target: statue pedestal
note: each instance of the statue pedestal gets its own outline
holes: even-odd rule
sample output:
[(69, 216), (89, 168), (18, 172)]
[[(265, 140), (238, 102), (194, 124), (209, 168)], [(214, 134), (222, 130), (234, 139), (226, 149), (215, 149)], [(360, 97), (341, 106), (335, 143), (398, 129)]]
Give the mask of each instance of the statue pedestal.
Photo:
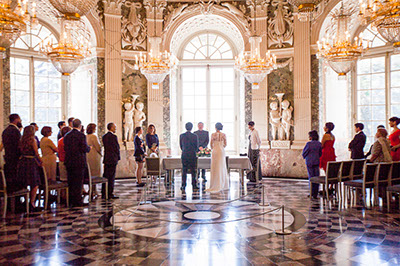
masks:
[(270, 145), (271, 149), (290, 149), (291, 147), (291, 141), (287, 140), (273, 140), (275, 141), (270, 141)]

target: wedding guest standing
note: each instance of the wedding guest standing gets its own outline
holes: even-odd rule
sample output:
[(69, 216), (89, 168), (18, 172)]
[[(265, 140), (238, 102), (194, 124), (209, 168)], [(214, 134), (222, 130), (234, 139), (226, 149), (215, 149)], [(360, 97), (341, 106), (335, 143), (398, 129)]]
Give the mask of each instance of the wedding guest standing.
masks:
[(85, 135), (81, 131), (82, 126), (80, 119), (74, 119), (72, 123), (73, 128), (64, 138), (65, 164), (67, 171), (69, 190), (69, 196), (72, 207), (83, 206), (82, 195), (83, 184), (85, 172), (87, 165), (86, 154), (90, 151), (90, 147), (87, 144)]
[[(302, 157), (306, 160), (307, 171), (309, 180), (313, 177), (320, 175), (320, 171), (319, 166), (320, 158), (322, 154), (322, 144), (318, 141), (319, 137), (317, 131), (314, 130), (309, 132), (309, 141), (304, 148), (302, 153)], [(319, 184), (312, 182), (311, 193), (310, 197), (314, 198), (315, 200), (318, 196)]]
[(137, 184), (138, 187), (142, 187), (146, 184), (141, 182), (143, 181), (141, 180), (143, 172), (143, 168), (146, 154), (145, 150), (145, 146), (141, 136), (143, 133), (143, 129), (140, 127), (136, 127), (135, 130), (134, 146), (135, 148), (134, 155), (137, 166), (136, 172)]
[(325, 134), (324, 134), (321, 142), (322, 146), (322, 155), (320, 159), (320, 168), (321, 168), (326, 172), (327, 163), (330, 161), (336, 161), (335, 148), (334, 150), (335, 137), (332, 133), (333, 130), (335, 126), (332, 122), (329, 122), (325, 124), (324, 128)]
[(100, 177), (101, 175), (101, 160), (102, 156), (100, 143), (98, 138), (96, 134), (95, 134), (97, 126), (95, 124), (91, 123), (87, 126), (86, 133), (88, 134), (86, 135), (87, 143), (91, 148), (90, 152), (89, 152), (87, 157), (90, 170), (92, 176)]
[(71, 131), (72, 130), (68, 127), (63, 127), (61, 130), (61, 137), (59, 141), (58, 142), (58, 154), (59, 162), (60, 180), (64, 182), (68, 181), (67, 176), (67, 172), (65, 164), (65, 155), (64, 142), (64, 138), (67, 133)]
[(159, 139), (157, 133), (156, 135), (156, 130), (154, 125), (152, 124), (150, 124), (147, 129), (146, 140), (146, 144), (149, 151), (153, 145), (156, 145), (157, 149), (159, 148)]
[(362, 159), (365, 157), (364, 152), (364, 148), (366, 141), (366, 136), (363, 131), (364, 127), (365, 126), (361, 123), (357, 123), (354, 125), (356, 134), (353, 139), (349, 144), (349, 151), (351, 151), (351, 159)]
[(41, 184), (40, 171), (39, 167), (42, 165), (42, 161), (38, 153), (38, 149), (37, 144), (34, 137), (35, 135), (35, 131), (34, 126), (28, 126), (24, 128), (23, 135), (17, 147), (19, 148), (21, 156), (17, 168), (16, 166), (17, 177), (20, 183), (24, 186), (30, 186), (30, 210), (33, 212), (42, 210), (40, 208), (36, 207), (35, 204), (37, 192), (39, 185)]
[(66, 125), (65, 121), (62, 121), (58, 122), (58, 125), (59, 131), (57, 135), (57, 141), (59, 141), (62, 137), (62, 132), (61, 134), (62, 127), (63, 129)]
[(196, 171), (197, 165), (198, 137), (190, 131), (193, 129), (193, 124), (189, 122), (190, 123), (186, 123), (185, 127), (187, 131), (180, 135), (180, 147), (182, 151), (181, 159), (183, 168), (182, 169), (182, 183), (181, 190), (185, 192), (187, 177), (187, 173), (189, 169), (192, 177), (192, 184), (193, 190), (198, 190), (198, 187), (196, 181), (197, 169)]
[(258, 132), (255, 128), (255, 124), (252, 120), (248, 123), (248, 127), (250, 131), (249, 139), (248, 156), (252, 165), (253, 169), (253, 170), (248, 173), (247, 178), (252, 182), (256, 182), (256, 180), (257, 175), (260, 181), (262, 178), (261, 168), (260, 161), (260, 152), (261, 140)]
[[(114, 195), (114, 187), (116, 170), (118, 162), (120, 159), (120, 147), (118, 142), (118, 138), (116, 134), (116, 125), (113, 123), (109, 123), (107, 126), (108, 131), (102, 138), (103, 143), (104, 147), (104, 161), (103, 159), (104, 167), (104, 177), (108, 179), (108, 194), (109, 198), (113, 199), (117, 199), (118, 197)], [(102, 197), (105, 198), (105, 184), (103, 184), (102, 189)]]
[(67, 121), (68, 121), (68, 125), (72, 130), (73, 126), (73, 123), (74, 117), (70, 117)]
[(390, 142), (392, 147), (391, 148), (391, 152), (392, 160), (395, 161), (400, 161), (400, 130), (398, 127), (398, 126), (400, 122), (400, 118), (396, 117), (393, 117), (389, 119), (389, 126), (393, 128), (392, 132), (389, 137)]
[(388, 132), (384, 129), (378, 129), (376, 134), (375, 136), (376, 140), (374, 144), (373, 143), (372, 154), (370, 160), (370, 162), (376, 163), (383, 162), (392, 162), (392, 157), (390, 153), (390, 142), (387, 138)]
[(56, 179), (57, 159), (56, 153), (59, 151), (53, 142), (49, 137), (52, 135), (52, 131), (51, 127), (46, 126), (42, 128), (41, 133), (43, 137), (40, 142), (40, 146), (42, 153), (43, 166), (45, 167), (46, 173), (48, 180), (52, 180), (55, 181)]
[[(370, 147), (369, 151), (366, 153), (364, 158), (366, 158), (370, 156), (372, 153), (373, 145), (373, 143)], [(377, 129), (381, 129), (379, 128), (384, 129), (385, 129), (385, 126), (383, 125), (379, 125), (378, 124)]]
[(33, 122), (34, 123), (29, 124), (32, 126), (34, 126), (35, 130), (35, 139), (37, 143), (38, 148), (40, 148), (40, 143), (39, 139), (36, 135), (36, 132), (40, 131), (39, 130), (39, 128), (37, 124)]
[(3, 131), (2, 136), (2, 141), (5, 153), (4, 156), (5, 163), (4, 168), (5, 176), (7, 184), (7, 189), (10, 191), (15, 191), (23, 187), (21, 185), (16, 179), (17, 175), (17, 167), (19, 158), (21, 153), (18, 147), (21, 136), (19, 126), (22, 126), (22, 122), (20, 116), (17, 114), (10, 114), (9, 119), (10, 125)]
[[(203, 149), (207, 148), (207, 147), (209, 143), (209, 132), (205, 130), (204, 131), (204, 126), (203, 122), (199, 122), (198, 125), (198, 130), (193, 133), (198, 136), (199, 144), (199, 150), (203, 150)], [(201, 171), (201, 176), (204, 182), (206, 182), (206, 170), (204, 169), (200, 169), (198, 173), (199, 177)]]

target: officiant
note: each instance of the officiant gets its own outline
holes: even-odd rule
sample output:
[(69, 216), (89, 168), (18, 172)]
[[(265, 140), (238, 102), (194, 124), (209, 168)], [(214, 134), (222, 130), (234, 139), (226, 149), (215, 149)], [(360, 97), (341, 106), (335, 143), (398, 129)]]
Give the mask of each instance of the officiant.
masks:
[[(203, 122), (199, 122), (198, 125), (198, 130), (193, 133), (198, 136), (199, 144), (199, 150), (201, 150), (207, 148), (209, 143), (209, 132), (205, 130), (204, 129), (204, 124)], [(203, 182), (206, 182), (206, 170), (204, 169), (199, 169), (198, 176), (200, 176), (200, 172), (201, 172), (201, 176), (203, 180)]]

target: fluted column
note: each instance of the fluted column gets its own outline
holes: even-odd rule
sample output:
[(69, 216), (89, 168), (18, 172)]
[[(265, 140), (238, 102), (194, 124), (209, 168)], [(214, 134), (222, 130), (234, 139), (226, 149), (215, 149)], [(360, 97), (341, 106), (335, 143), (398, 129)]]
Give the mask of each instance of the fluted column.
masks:
[(311, 112), (311, 56), (310, 33), (310, 22), (300, 22), (297, 17), (294, 20), (294, 136), (295, 134), (294, 141), (292, 148), (303, 148), (306, 141), (308, 141), (308, 132), (311, 128), (312, 115)]
[(121, 51), (121, 4), (117, 3), (121, 1), (108, 0), (104, 1), (104, 16), (105, 38), (105, 123), (114, 122), (117, 126), (117, 133), (119, 140), (122, 140), (122, 113), (121, 109), (122, 91), (122, 74)]

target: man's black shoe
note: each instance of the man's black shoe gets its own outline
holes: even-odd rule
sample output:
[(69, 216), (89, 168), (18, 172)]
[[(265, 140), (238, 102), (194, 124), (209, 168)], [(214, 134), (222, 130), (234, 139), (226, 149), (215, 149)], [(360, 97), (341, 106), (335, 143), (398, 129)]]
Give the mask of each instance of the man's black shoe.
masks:
[(119, 197), (114, 195), (112, 195), (108, 198), (113, 199), (119, 199)]

